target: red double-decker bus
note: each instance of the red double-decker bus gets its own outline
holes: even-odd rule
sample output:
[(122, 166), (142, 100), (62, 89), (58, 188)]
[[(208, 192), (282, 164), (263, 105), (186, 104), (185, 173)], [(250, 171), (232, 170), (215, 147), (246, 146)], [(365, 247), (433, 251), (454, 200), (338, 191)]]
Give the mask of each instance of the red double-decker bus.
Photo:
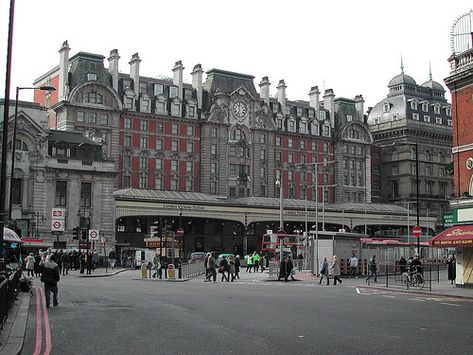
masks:
[[(279, 260), (280, 252), (280, 241), (278, 238), (276, 233), (269, 233), (263, 235), (261, 245), (261, 250), (265, 255), (269, 255), (270, 259)], [(283, 245), (283, 257), (290, 255), (296, 257), (298, 246), (301, 247), (300, 239), (303, 237), (299, 235), (286, 234), (284, 239), (282, 239)]]

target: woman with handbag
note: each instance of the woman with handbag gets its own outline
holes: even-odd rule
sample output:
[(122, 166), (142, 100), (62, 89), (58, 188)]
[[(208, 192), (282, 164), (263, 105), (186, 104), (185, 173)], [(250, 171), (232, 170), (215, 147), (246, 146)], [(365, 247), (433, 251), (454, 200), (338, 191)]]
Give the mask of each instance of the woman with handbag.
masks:
[(330, 268), (332, 270), (332, 274), (334, 279), (334, 285), (338, 284), (337, 283), (338, 280), (341, 285), (342, 281), (339, 276), (340, 276), (340, 266), (338, 261), (338, 257), (335, 255), (334, 254)]

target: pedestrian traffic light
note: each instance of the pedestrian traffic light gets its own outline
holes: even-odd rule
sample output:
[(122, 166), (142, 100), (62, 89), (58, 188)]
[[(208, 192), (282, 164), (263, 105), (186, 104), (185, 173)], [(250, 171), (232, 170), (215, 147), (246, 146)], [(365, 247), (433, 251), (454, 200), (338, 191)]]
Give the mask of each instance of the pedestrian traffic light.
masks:
[(73, 240), (78, 240), (79, 236), (80, 229), (79, 227), (75, 227), (74, 229), (73, 227)]
[(85, 230), (81, 230), (81, 239), (83, 240), (87, 240), (87, 232), (89, 231)]

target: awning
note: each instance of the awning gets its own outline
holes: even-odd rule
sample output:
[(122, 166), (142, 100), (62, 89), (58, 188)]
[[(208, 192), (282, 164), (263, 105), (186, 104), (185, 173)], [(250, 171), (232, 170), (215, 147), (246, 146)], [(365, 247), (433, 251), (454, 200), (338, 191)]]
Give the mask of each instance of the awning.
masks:
[(456, 225), (458, 226), (453, 226), (447, 229), (431, 239), (430, 244), (435, 247), (473, 247), (473, 225)]
[(4, 240), (9, 242), (16, 243), (21, 243), (21, 240), (17, 234), (12, 230), (8, 228), (4, 227)]

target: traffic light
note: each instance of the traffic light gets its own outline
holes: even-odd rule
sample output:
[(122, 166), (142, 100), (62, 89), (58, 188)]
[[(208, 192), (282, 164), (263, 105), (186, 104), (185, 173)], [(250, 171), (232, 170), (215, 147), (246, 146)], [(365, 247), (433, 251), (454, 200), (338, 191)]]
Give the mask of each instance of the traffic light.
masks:
[(79, 236), (80, 227), (79, 229), (79, 227), (75, 227), (74, 229), (73, 227), (73, 240), (78, 240)]
[(83, 230), (81, 230), (81, 239), (83, 240), (87, 240), (87, 235), (88, 231), (85, 229)]

